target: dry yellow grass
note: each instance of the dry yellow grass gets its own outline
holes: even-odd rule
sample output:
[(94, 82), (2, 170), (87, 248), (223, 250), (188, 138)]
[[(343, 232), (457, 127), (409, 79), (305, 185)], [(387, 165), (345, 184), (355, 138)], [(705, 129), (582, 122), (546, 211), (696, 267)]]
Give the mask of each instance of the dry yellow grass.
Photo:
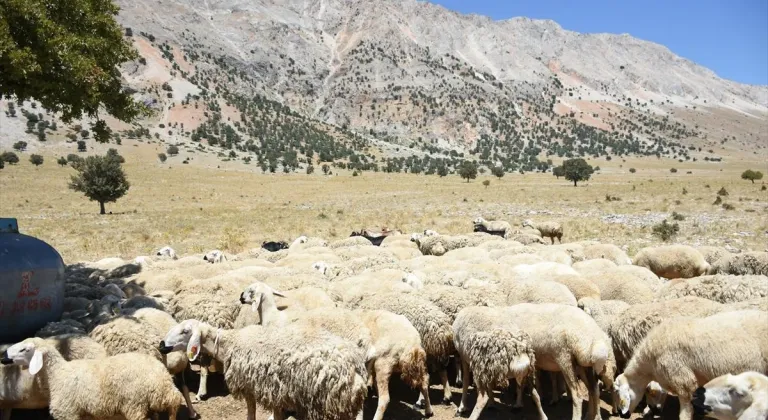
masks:
[[(505, 219), (516, 225), (526, 218), (537, 220), (554, 219), (564, 223), (566, 241), (594, 239), (631, 247), (629, 252), (659, 241), (651, 235), (651, 225), (673, 211), (686, 215), (676, 242), (699, 244), (731, 244), (739, 248), (765, 249), (766, 245), (768, 191), (761, 191), (761, 184), (740, 180), (740, 172), (749, 167), (767, 172), (764, 163), (743, 161), (737, 164), (681, 163), (657, 159), (596, 161), (590, 163), (602, 166), (602, 172), (577, 188), (548, 174), (508, 174), (500, 180), (484, 174), (468, 184), (455, 175), (442, 178), (420, 175), (367, 173), (356, 178), (347, 173), (331, 176), (295, 174), (262, 175), (255, 166), (227, 163), (217, 170), (215, 161), (195, 161), (193, 165), (182, 165), (178, 157), (161, 166), (155, 158), (158, 146), (119, 147), (127, 161), (125, 168), (132, 186), (127, 196), (106, 208), (114, 214), (99, 217), (97, 204), (66, 188), (72, 169), (55, 165), (55, 156), (47, 155), (45, 165), (35, 169), (23, 153), (20, 164), (0, 170), (0, 216), (18, 218), (22, 232), (44, 239), (58, 249), (67, 262), (118, 256), (126, 258), (149, 254), (161, 246), (172, 245), (181, 255), (217, 248), (235, 253), (260, 245), (263, 240), (289, 240), (303, 234), (335, 239), (348, 236), (353, 229), (372, 226), (385, 226), (411, 232), (428, 228), (449, 234), (471, 231), (471, 219), (479, 215), (489, 219)], [(711, 204), (722, 186), (731, 194), (724, 200), (737, 208), (729, 212)], [(626, 223), (608, 223), (603, 219), (609, 215), (623, 215)], [(606, 195), (619, 197), (621, 201), (606, 201)], [(485, 179), (492, 180), (488, 189), (480, 183)], [(679, 169), (677, 174), (669, 173), (671, 166)], [(628, 173), (631, 166), (639, 170), (634, 174)]]

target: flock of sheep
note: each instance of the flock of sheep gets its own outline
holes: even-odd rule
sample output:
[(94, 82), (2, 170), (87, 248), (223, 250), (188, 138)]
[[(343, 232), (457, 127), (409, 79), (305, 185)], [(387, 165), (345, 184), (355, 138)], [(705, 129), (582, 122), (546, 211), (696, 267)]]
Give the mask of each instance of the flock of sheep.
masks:
[[(658, 410), (669, 396), (680, 400), (680, 419), (691, 420), (694, 411), (721, 419), (763, 420), (768, 418), (768, 306), (768, 252), (731, 253), (722, 248), (675, 245), (641, 249), (632, 259), (618, 246), (590, 241), (562, 243), (563, 229), (559, 223), (525, 221), (519, 229), (506, 222), (477, 219), (472, 234), (448, 236), (429, 230), (409, 236), (396, 232), (362, 231), (336, 242), (302, 236), (292, 243), (268, 242), (262, 247), (235, 256), (216, 250), (203, 255), (180, 257), (168, 247), (129, 262), (116, 258), (68, 266), (63, 320), (46, 325), (34, 337), (5, 347), (0, 370), (0, 407), (6, 420), (12, 409), (47, 408), (59, 420), (121, 416), (128, 420), (146, 419), (149, 415), (167, 411), (173, 420), (181, 408), (195, 419), (194, 403), (206, 397), (209, 374), (221, 372), (231, 395), (246, 402), (248, 420), (255, 419), (257, 404), (272, 413), (271, 419), (342, 420), (361, 419), (364, 402), (376, 394), (375, 420), (382, 420), (390, 400), (389, 383), (393, 375), (420, 393), (415, 405), (427, 418), (433, 414), (429, 393), (430, 377), (437, 378), (445, 403), (451, 400), (448, 366), (454, 363), (462, 396), (456, 412), (477, 420), (496, 391), (514, 385), (517, 408), (529, 394), (541, 419), (548, 419), (540, 394), (549, 395), (551, 404), (566, 395), (572, 402), (572, 419), (581, 420), (584, 401), (588, 420), (598, 419), (601, 390), (608, 393), (614, 413), (629, 416), (644, 398), (648, 415)], [(201, 378), (197, 394), (192, 397), (182, 375), (193, 363)], [(478, 394), (474, 408), (468, 405), (470, 388)]]

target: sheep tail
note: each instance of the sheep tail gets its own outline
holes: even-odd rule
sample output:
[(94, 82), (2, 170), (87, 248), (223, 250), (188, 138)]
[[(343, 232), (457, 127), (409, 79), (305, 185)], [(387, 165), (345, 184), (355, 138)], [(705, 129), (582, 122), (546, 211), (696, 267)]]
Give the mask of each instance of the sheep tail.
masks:
[(608, 359), (611, 349), (603, 340), (599, 340), (594, 342), (591, 349), (591, 364), (596, 374), (598, 375), (602, 372)]
[(427, 374), (426, 352), (422, 348), (418, 347), (402, 355), (399, 361), (401, 374), (401, 379), (406, 383), (413, 388), (420, 388)]

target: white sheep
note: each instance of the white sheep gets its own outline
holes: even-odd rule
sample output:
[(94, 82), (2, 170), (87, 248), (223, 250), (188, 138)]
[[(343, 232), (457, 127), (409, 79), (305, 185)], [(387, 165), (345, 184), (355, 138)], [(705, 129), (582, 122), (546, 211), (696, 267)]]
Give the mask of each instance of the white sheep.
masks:
[(362, 419), (363, 404), (365, 400), (367, 377), (364, 356), (357, 346), (323, 330), (289, 326), (278, 328), (251, 326), (236, 330), (220, 330), (197, 320), (185, 320), (170, 330), (159, 345), (166, 354), (176, 350), (184, 350), (192, 361), (202, 352), (209, 354), (226, 366), (225, 379), (228, 389), (234, 397), (246, 401), (248, 419), (254, 419), (257, 403), (271, 411), (275, 419), (283, 419), (285, 411), (295, 411), (298, 417), (310, 420), (321, 420), (331, 418), (342, 420)]
[(637, 278), (615, 270), (612, 270), (594, 274), (582, 276), (594, 284), (600, 289), (600, 298), (608, 300), (621, 300), (633, 305), (652, 302), (655, 298), (656, 288)]
[(439, 234), (437, 231), (429, 229), (427, 229), (423, 231), (423, 235), (428, 237), (429, 236), (438, 236)]
[[(468, 389), (470, 382), (470, 372), (473, 376), (478, 394), (476, 403), (469, 420), (477, 420), (489, 400), (493, 400), (494, 389), (507, 387), (510, 379), (514, 379), (518, 386), (518, 395), (522, 394), (526, 380), (535, 381), (535, 354), (528, 335), (519, 328), (511, 318), (501, 316), (496, 309), (484, 307), (467, 307), (459, 312), (452, 326), (455, 346), (461, 358), (463, 376), (461, 401), (456, 414), (464, 414), (467, 409)], [(534, 385), (532, 392), (532, 396), (539, 414), (539, 419), (547, 420), (542, 408), (539, 395)], [(523, 407), (519, 398), (514, 407)]]
[(531, 219), (523, 221), (523, 227), (530, 227), (539, 231), (542, 237), (547, 237), (551, 239), (551, 243), (553, 244), (556, 237), (559, 243), (562, 243), (563, 229), (561, 224), (557, 222), (552, 221), (548, 221), (535, 223)]
[(631, 261), (625, 252), (620, 248), (612, 244), (596, 244), (583, 247), (583, 252), (586, 260), (595, 259), (606, 259), (613, 262), (617, 265), (630, 265)]
[(585, 298), (601, 300), (601, 292), (599, 286), (584, 276), (571, 274), (560, 274), (552, 277), (549, 280), (565, 285), (574, 296), (578, 303)]
[(39, 375), (49, 390), (50, 400), (49, 411), (54, 418), (62, 420), (77, 420), (84, 416), (103, 418), (121, 415), (128, 420), (145, 420), (151, 412), (167, 412), (170, 418), (175, 418), (183, 398), (163, 364), (150, 356), (137, 353), (122, 354), (99, 359), (66, 361), (53, 345), (40, 338), (29, 338), (8, 348), (2, 363), (27, 366), (31, 375)]
[(693, 416), (692, 398), (697, 389), (718, 376), (733, 372), (755, 371), (762, 372), (768, 371), (768, 360), (765, 355), (768, 351), (768, 313), (761, 311), (735, 311), (722, 313), (703, 318), (683, 318), (667, 321), (652, 330), (639, 346), (623, 373), (617, 377), (614, 383), (614, 390), (618, 398), (619, 410), (624, 416), (635, 410), (650, 380), (654, 380), (669, 393), (677, 395), (680, 402), (679, 420), (691, 420)]
[(725, 304), (734, 303), (761, 298), (768, 297), (768, 277), (761, 275), (712, 275), (683, 279), (669, 281), (657, 291), (656, 300), (668, 300), (688, 296), (697, 296)]
[(482, 227), (482, 231), (493, 234), (499, 234), (503, 237), (506, 237), (508, 233), (512, 230), (511, 226), (508, 222), (504, 221), (488, 221), (481, 217), (478, 217), (472, 221), (476, 228), (478, 227)]
[(576, 271), (583, 275), (595, 274), (617, 268), (617, 266), (612, 260), (605, 259), (599, 258), (601, 259), (590, 259), (574, 263), (572, 266)]
[(499, 288), (506, 298), (506, 305), (512, 305), (522, 303), (554, 303), (576, 307), (577, 303), (575, 296), (571, 292), (566, 285), (551, 281), (543, 281), (527, 280), (521, 281), (509, 280), (503, 282)]
[[(553, 372), (562, 372), (572, 400), (572, 420), (581, 420), (582, 399), (579, 392), (578, 378), (587, 384), (589, 395), (587, 419), (594, 420), (599, 413), (599, 392), (597, 375), (611, 388), (616, 367), (612, 352), (610, 339), (587, 314), (575, 307), (553, 304), (532, 304), (526, 303), (500, 309), (500, 314), (516, 323), (530, 338), (530, 343), (534, 350), (538, 369)], [(518, 403), (523, 394), (518, 393)]]
[(668, 279), (683, 278), (689, 278), (702, 275), (708, 272), (710, 266), (704, 258), (702, 254), (692, 247), (684, 245), (668, 245), (664, 246), (643, 248), (637, 253), (633, 259), (633, 264), (639, 266), (647, 268), (659, 277), (663, 277)]
[(423, 281), (413, 273), (407, 273), (403, 276), (402, 281), (403, 283), (407, 284), (413, 288), (413, 289), (418, 290), (422, 289), (424, 286)]
[(173, 260), (177, 260), (178, 258), (176, 251), (172, 248), (168, 246), (161, 248), (156, 254), (157, 257), (165, 258), (169, 258)]
[(768, 419), (768, 377), (758, 372), (749, 371), (736, 375), (726, 374), (713, 379), (697, 390), (694, 394), (692, 404), (697, 414), (704, 415), (720, 420), (761, 420)]
[(217, 263), (221, 263), (228, 260), (223, 251), (222, 250), (212, 250), (204, 255), (203, 260), (213, 264)]
[(744, 252), (746, 253), (728, 255), (716, 261), (710, 269), (710, 273), (742, 275), (768, 275), (768, 252)]

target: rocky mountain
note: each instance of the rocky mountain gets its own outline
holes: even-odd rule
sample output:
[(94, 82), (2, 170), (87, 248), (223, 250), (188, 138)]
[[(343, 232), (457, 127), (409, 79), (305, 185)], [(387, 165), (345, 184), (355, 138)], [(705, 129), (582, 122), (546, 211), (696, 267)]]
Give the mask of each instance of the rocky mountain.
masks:
[(298, 152), (298, 163), (343, 160), (365, 170), (372, 166), (394, 169), (410, 168), (426, 156), (440, 156), (453, 165), (465, 157), (509, 170), (547, 169), (544, 157), (623, 155), (652, 155), (683, 159), (717, 159), (714, 155), (755, 149), (765, 155), (768, 142), (768, 86), (751, 86), (729, 81), (661, 46), (626, 35), (582, 34), (565, 30), (553, 21), (516, 18), (496, 22), (484, 16), (460, 14), (431, 3), (413, 0), (116, 0), (122, 9), (118, 18), (143, 57), (122, 69), (127, 82), (158, 112), (154, 120), (145, 122), (149, 133), (164, 141), (197, 141), (197, 148), (220, 147), (232, 158), (256, 157), (260, 163), (282, 161), (286, 150)]

